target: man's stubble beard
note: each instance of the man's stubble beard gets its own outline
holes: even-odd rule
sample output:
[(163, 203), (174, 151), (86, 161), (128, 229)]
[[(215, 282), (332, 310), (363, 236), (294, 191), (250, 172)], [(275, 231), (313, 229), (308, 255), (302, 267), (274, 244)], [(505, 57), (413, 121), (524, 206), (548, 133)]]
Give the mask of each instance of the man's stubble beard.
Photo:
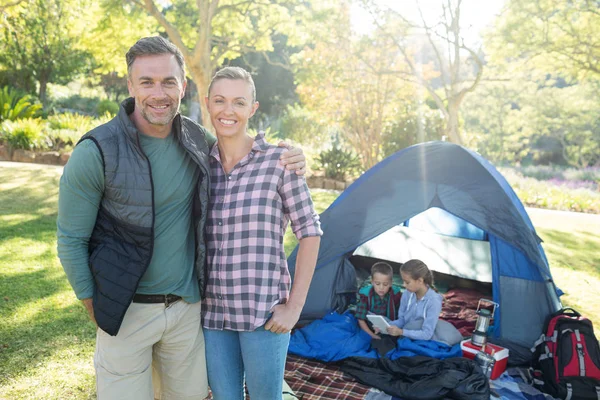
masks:
[(170, 113), (163, 118), (157, 120), (152, 115), (151, 111), (147, 112), (147, 108), (150, 108), (150, 106), (143, 106), (142, 104), (140, 108), (142, 117), (150, 124), (155, 125), (163, 126), (167, 125), (173, 121), (179, 110), (179, 105), (174, 108), (170, 108)]

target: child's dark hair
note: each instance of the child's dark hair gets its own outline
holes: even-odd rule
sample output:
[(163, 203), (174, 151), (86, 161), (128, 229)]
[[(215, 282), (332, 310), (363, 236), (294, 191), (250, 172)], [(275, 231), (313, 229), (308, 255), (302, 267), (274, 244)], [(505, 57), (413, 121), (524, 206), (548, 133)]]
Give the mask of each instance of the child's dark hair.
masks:
[(384, 262), (378, 262), (374, 264), (373, 264), (371, 268), (371, 276), (372, 276), (376, 273), (377, 273), (391, 277), (393, 277), (393, 270), (391, 266), (388, 263)]
[(417, 280), (421, 278), (423, 279), (424, 283), (431, 287), (434, 291), (438, 292), (438, 291), (434, 284), (434, 280), (432, 272), (423, 261), (416, 259), (411, 259), (402, 265), (400, 269), (401, 274), (403, 272), (409, 275), (412, 279)]

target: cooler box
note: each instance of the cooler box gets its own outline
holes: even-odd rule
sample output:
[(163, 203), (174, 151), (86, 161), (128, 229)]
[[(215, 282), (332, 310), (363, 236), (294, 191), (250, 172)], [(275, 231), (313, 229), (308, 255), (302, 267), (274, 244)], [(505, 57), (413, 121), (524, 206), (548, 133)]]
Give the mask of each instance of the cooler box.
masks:
[[(485, 352), (491, 355), (493, 349), (494, 355), (495, 363), (491, 373), (490, 379), (496, 379), (506, 370), (509, 353), (508, 349), (489, 343), (487, 343), (485, 347)], [(472, 344), (471, 339), (461, 341), (461, 346), (463, 357), (474, 359), (476, 354), (480, 351), (482, 347)]]

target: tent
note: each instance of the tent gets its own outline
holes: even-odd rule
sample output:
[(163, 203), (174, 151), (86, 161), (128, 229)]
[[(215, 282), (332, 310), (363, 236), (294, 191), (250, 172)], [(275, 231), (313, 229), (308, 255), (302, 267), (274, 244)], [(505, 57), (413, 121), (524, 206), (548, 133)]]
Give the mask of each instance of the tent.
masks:
[[(357, 292), (356, 271), (349, 258), (354, 254), (370, 255), (377, 258), (403, 262), (410, 258), (425, 258), (431, 269), (477, 281), (491, 283), (493, 299), (499, 306), (490, 335), (529, 347), (539, 337), (546, 315), (561, 308), (559, 298), (560, 292), (554, 284), (541, 242), (524, 207), (508, 183), (492, 164), (475, 152), (449, 142), (428, 142), (401, 150), (372, 167), (342, 193), (321, 216), (323, 235), (315, 272), (301, 317), (304, 322), (319, 318), (332, 311), (344, 311)], [(297, 247), (287, 259), (293, 277), (297, 252)]]

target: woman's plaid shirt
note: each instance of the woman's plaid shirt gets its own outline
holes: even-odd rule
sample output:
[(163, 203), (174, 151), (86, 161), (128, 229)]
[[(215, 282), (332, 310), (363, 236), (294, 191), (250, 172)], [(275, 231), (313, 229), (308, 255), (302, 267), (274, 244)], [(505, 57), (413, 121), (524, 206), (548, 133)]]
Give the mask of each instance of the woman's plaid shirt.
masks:
[(270, 145), (264, 140), (264, 136), (259, 134), (255, 139), (251, 152), (245, 157), (226, 175), (222, 167), (217, 145), (213, 147), (210, 154), (211, 172), (211, 186), (209, 214), (206, 226), (208, 258), (208, 280), (205, 299), (203, 303), (203, 327), (211, 329), (225, 329), (237, 331), (252, 331), (266, 323), (273, 306), (288, 300), (291, 281), (283, 245), (283, 236), (290, 220), (293, 231), (298, 239), (322, 235), (319, 218), (315, 211), (305, 179), (285, 169), (279, 162), (279, 157), (285, 149)]

